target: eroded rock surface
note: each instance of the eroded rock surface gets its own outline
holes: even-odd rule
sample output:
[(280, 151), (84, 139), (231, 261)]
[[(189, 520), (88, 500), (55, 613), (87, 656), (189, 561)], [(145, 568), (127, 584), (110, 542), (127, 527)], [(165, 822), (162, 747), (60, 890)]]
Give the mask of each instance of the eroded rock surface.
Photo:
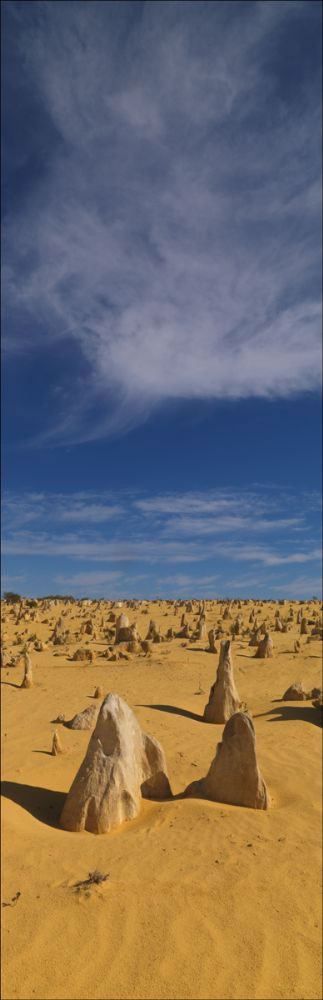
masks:
[(215, 757), (205, 778), (195, 781), (188, 786), (184, 794), (191, 797), (195, 796), (210, 799), (214, 801), (260, 809), (267, 809), (269, 805), (269, 797), (266, 785), (257, 763), (255, 734), (253, 722), (245, 712), (237, 712), (228, 721), (223, 732), (222, 742), (217, 745)]
[(263, 638), (259, 643), (255, 656), (257, 658), (269, 658), (273, 656), (273, 642), (269, 632), (266, 631)]
[(304, 688), (302, 682), (295, 682), (286, 690), (281, 699), (285, 701), (296, 700), (308, 700), (309, 695)]
[(91, 738), (86, 755), (68, 793), (61, 817), (61, 824), (66, 830), (75, 831), (86, 830), (93, 833), (106, 833), (126, 820), (134, 818), (140, 810), (141, 797), (163, 799), (171, 796), (164, 752), (158, 741), (143, 732), (132, 710), (117, 694), (108, 694), (101, 707), (95, 730)]
[(22, 682), (21, 687), (26, 689), (31, 688), (33, 684), (32, 667), (31, 660), (29, 655), (26, 651), (23, 655), (24, 663), (24, 677)]
[(71, 720), (65, 721), (65, 719), (63, 723), (65, 727), (76, 730), (89, 730), (93, 728), (97, 720), (98, 712), (99, 711), (98, 706), (89, 706), (81, 712), (75, 715)]
[(204, 718), (206, 722), (213, 723), (225, 723), (241, 706), (241, 700), (235, 685), (233, 673), (233, 665), (231, 655), (231, 644), (229, 640), (225, 640), (221, 642), (219, 662), (216, 680), (210, 689), (209, 700), (204, 710)]

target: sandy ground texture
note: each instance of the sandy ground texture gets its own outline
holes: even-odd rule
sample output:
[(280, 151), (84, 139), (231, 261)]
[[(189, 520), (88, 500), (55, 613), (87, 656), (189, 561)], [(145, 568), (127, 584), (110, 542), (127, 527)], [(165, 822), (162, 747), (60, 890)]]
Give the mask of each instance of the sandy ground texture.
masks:
[[(254, 721), (259, 764), (271, 796), (271, 809), (259, 811), (178, 796), (190, 781), (206, 774), (224, 726), (203, 723), (203, 709), (216, 674), (218, 655), (207, 652), (208, 641), (186, 642), (180, 638), (154, 645), (150, 659), (136, 655), (112, 663), (98, 655), (108, 648), (103, 632), (112, 604), (64, 606), (63, 602), (30, 612), (36, 617), (15, 623), (16, 612), (2, 611), (2, 628), (5, 634), (5, 664), (2, 670), (2, 845), (2, 999), (99, 1000), (227, 1000), (312, 999), (321, 998), (321, 712), (309, 702), (281, 702), (283, 693), (292, 682), (302, 680), (306, 689), (321, 685), (321, 641), (301, 634), (295, 619), (301, 605), (287, 603), (279, 609), (284, 620), (294, 610), (287, 634), (273, 631), (275, 603), (257, 604), (258, 620), (268, 620), (274, 643), (273, 659), (257, 660), (246, 636), (237, 636), (232, 646), (236, 686)], [(91, 733), (55, 726), (51, 721), (63, 712), (67, 719), (92, 704), (95, 686), (121, 695), (134, 711), (143, 729), (159, 739), (165, 751), (174, 799), (166, 802), (143, 801), (140, 815), (114, 832), (100, 836), (62, 831), (58, 823), (64, 799), (87, 748)], [(160, 625), (162, 636), (172, 626), (178, 630), (184, 607), (142, 602), (138, 608), (123, 608), (145, 637), (150, 616)], [(20, 689), (24, 664), (6, 665), (28, 639), (34, 677), (32, 689)], [(69, 641), (63, 648), (47, 641), (60, 614), (70, 632)], [(219, 602), (206, 602), (206, 630), (221, 621), (224, 606)], [(238, 613), (247, 628), (252, 603), (231, 606), (232, 620), (223, 621), (225, 636)], [(75, 884), (95, 870), (109, 876), (103, 883), (75, 890)], [(80, 646), (94, 650), (93, 664), (71, 662), (71, 654)], [(73, 635), (88, 617), (96, 623), (96, 638)], [(50, 753), (54, 728), (58, 729), (64, 753), (54, 758)], [(309, 620), (319, 615), (320, 604), (312, 602), (301, 609)], [(34, 651), (34, 636), (47, 643), (42, 652)], [(196, 621), (198, 602), (186, 616), (190, 625)], [(295, 639), (300, 639), (300, 653), (293, 653)]]

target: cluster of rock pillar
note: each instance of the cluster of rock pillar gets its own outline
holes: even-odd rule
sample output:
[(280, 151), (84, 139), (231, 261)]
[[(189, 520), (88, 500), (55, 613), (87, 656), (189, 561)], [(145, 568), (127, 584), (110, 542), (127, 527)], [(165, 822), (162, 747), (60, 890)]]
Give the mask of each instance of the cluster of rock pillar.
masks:
[[(61, 816), (61, 826), (66, 830), (76, 832), (86, 830), (93, 833), (105, 833), (138, 815), (142, 797), (160, 800), (172, 798), (165, 754), (159, 742), (151, 736), (143, 732), (132, 710), (117, 694), (110, 694), (103, 700), (85, 757), (68, 793)], [(217, 746), (215, 757), (205, 778), (188, 786), (183, 793), (183, 797), (195, 795), (220, 802), (265, 809), (269, 804), (268, 792), (257, 763), (254, 727), (252, 721), (246, 713), (235, 710), (226, 723), (221, 743)], [(222, 650), (219, 691), (223, 686), (223, 675), (228, 673), (228, 650)], [(52, 751), (54, 756), (62, 750), (55, 732)], [(231, 699), (231, 707), (238, 701)], [(228, 705), (225, 692), (224, 703)]]

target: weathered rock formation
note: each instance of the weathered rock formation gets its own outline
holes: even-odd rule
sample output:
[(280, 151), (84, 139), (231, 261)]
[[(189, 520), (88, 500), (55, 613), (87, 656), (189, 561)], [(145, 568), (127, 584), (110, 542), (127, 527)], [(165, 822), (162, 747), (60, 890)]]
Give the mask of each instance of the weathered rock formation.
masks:
[(295, 682), (286, 690), (281, 699), (285, 701), (296, 700), (296, 701), (303, 700), (308, 700), (308, 694), (303, 687), (302, 682)]
[(258, 646), (261, 640), (261, 633), (260, 629), (254, 630), (251, 636), (248, 645), (251, 646)]
[(197, 633), (197, 639), (201, 641), (202, 641), (206, 640), (207, 636), (206, 627), (204, 618), (201, 618), (198, 624)]
[(145, 656), (150, 655), (151, 655), (151, 646), (150, 642), (146, 639), (147, 640), (143, 640), (140, 642), (140, 646), (142, 651)]
[(32, 671), (32, 667), (31, 660), (28, 653), (26, 651), (23, 655), (24, 663), (24, 677), (20, 688), (31, 688), (33, 683)]
[(311, 636), (313, 637), (317, 637), (321, 639), (323, 638), (323, 630), (322, 626), (318, 623), (316, 624), (315, 624), (311, 631)]
[(135, 654), (140, 652), (140, 643), (135, 640), (131, 640), (127, 643), (126, 648), (127, 652), (131, 654)]
[(55, 625), (51, 638), (53, 645), (64, 645), (66, 640), (66, 635), (64, 629), (64, 625), (63, 618), (59, 617)]
[(214, 628), (213, 628), (208, 631), (209, 648), (210, 652), (214, 653), (218, 652), (215, 644), (216, 640), (216, 632)]
[(82, 630), (85, 634), (92, 635), (94, 634), (94, 627), (93, 622), (89, 618), (84, 624), (82, 627)]
[(151, 619), (149, 624), (148, 631), (146, 637), (147, 640), (151, 640), (154, 641), (156, 633), (158, 633), (158, 629), (157, 625), (155, 621)]
[(302, 682), (295, 682), (287, 689), (281, 699), (285, 701), (296, 700), (296, 701), (303, 700), (310, 700), (314, 698), (318, 698), (322, 697), (322, 692), (321, 688), (314, 688), (307, 691), (304, 688)]
[(218, 627), (216, 631), (216, 638), (217, 640), (222, 638), (224, 635), (225, 634), (224, 631), (222, 627)]
[(178, 638), (182, 638), (189, 639), (190, 637), (190, 627), (187, 623), (180, 631), (176, 633), (176, 637)]
[(51, 755), (55, 756), (63, 752), (63, 749), (57, 731), (55, 731), (53, 735), (52, 746)]
[(72, 657), (72, 661), (80, 662), (84, 661), (93, 662), (93, 652), (90, 650), (82, 648), (78, 648), (74, 653)]
[(215, 757), (205, 778), (191, 783), (185, 791), (183, 795), (201, 797), (220, 802), (260, 809), (267, 809), (269, 805), (269, 797), (266, 786), (257, 762), (254, 725), (250, 717), (245, 712), (237, 712), (228, 721), (223, 732), (222, 742), (218, 744)]
[(115, 640), (115, 644), (125, 641), (126, 642), (131, 640), (132, 636), (130, 630), (130, 623), (128, 618), (125, 614), (121, 614), (117, 619), (116, 623)]
[(268, 658), (272, 657), (273, 653), (273, 643), (269, 632), (266, 632), (263, 639), (259, 643), (255, 656), (257, 658)]
[(209, 700), (204, 710), (204, 718), (206, 722), (220, 724), (226, 722), (241, 706), (241, 701), (235, 685), (233, 674), (233, 666), (231, 656), (231, 644), (229, 640), (225, 640), (221, 642), (219, 662), (216, 680), (210, 689)]
[(63, 720), (63, 725), (68, 728), (75, 730), (90, 730), (95, 726), (97, 719), (99, 709), (98, 706), (90, 706), (81, 712), (75, 715), (72, 719), (67, 721)]
[(86, 830), (93, 833), (106, 833), (126, 820), (134, 818), (140, 810), (141, 797), (163, 799), (171, 796), (165, 757), (160, 744), (142, 731), (133, 712), (117, 694), (108, 694), (102, 704), (95, 729), (90, 741), (86, 755), (67, 796), (61, 817), (61, 824), (65, 830), (76, 831)]

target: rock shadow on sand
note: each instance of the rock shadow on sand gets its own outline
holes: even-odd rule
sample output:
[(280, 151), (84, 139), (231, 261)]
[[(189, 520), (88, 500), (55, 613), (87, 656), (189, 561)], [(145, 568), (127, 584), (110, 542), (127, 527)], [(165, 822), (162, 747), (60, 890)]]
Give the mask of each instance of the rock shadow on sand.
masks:
[(17, 684), (13, 682), (5, 681), (1, 681), (1, 684), (13, 687), (14, 688), (19, 689), (21, 688), (21, 684)]
[(321, 728), (322, 726), (322, 709), (317, 709), (310, 705), (305, 707), (301, 706), (280, 705), (280, 707), (274, 708), (266, 712), (253, 716), (256, 718), (270, 716), (274, 716), (274, 718), (267, 718), (267, 722), (290, 721), (304, 721), (309, 722)]
[(135, 707), (142, 707), (156, 710), (172, 714), (175, 714), (198, 721), (205, 724), (205, 720), (202, 716), (190, 711), (177, 706), (168, 705), (162, 704), (142, 704)]
[(211, 653), (212, 651), (208, 648), (204, 646), (202, 647), (198, 647), (194, 646), (196, 647), (187, 647), (187, 652), (200, 653)]
[(9, 799), (28, 811), (34, 818), (47, 825), (61, 830), (59, 820), (66, 797), (66, 793), (36, 786), (32, 786), (10, 781), (3, 781), (1, 784), (1, 795)]

